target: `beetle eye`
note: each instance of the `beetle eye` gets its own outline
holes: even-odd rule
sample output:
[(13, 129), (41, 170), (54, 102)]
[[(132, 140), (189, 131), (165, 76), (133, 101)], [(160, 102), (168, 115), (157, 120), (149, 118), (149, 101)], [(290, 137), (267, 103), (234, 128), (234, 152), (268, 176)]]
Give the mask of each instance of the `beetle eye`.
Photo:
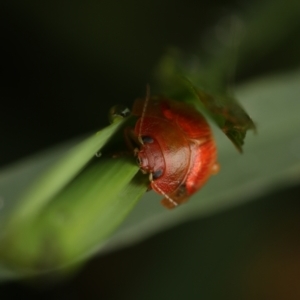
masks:
[(153, 143), (154, 140), (152, 140), (154, 139), (148, 136), (142, 136), (142, 141), (145, 143)]
[(152, 177), (153, 175), (153, 179), (156, 179), (162, 176), (163, 172), (160, 168), (159, 170), (158, 170), (154, 172), (153, 171)]

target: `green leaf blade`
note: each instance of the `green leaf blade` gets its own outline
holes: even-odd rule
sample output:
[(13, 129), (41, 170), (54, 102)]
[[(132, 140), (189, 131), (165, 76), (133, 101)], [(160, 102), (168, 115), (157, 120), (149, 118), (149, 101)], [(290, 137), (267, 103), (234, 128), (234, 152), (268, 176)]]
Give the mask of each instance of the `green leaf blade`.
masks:
[(109, 140), (114, 133), (122, 126), (122, 121), (111, 125), (100, 131), (94, 135), (88, 138), (73, 148), (59, 161), (52, 167), (52, 169), (39, 179), (35, 185), (23, 196), (18, 205), (18, 213), (15, 211), (15, 218), (18, 222), (22, 219), (36, 213), (45, 205), (84, 168), (84, 167), (94, 156)]
[[(47, 271), (67, 265), (79, 260), (80, 257), (85, 257), (100, 243), (104, 243), (106, 239), (126, 216), (146, 190), (148, 186), (143, 182), (137, 182), (136, 174), (140, 168), (132, 161), (132, 156), (115, 156), (108, 146), (109, 141), (115, 136), (114, 143), (118, 140), (124, 126), (128, 126), (126, 122), (115, 122), (77, 145), (67, 152), (44, 174), (37, 181), (33, 181), (29, 190), (18, 197), (9, 200), (15, 202), (11, 209), (6, 211), (5, 219), (1, 219), (0, 246), (0, 264), (6, 265), (5, 272), (16, 270), (25, 276)], [(95, 153), (105, 146), (102, 157), (95, 157)], [(45, 258), (45, 248), (48, 254)], [(125, 142), (121, 139), (121, 143)]]
[[(254, 123), (250, 117), (247, 113), (242, 107), (237, 100), (230, 96), (225, 94), (221, 96), (219, 95), (211, 95), (200, 89), (195, 87), (192, 83), (190, 83), (191, 87), (199, 100), (202, 104), (199, 109), (200, 111), (204, 109), (206, 112), (222, 131), (231, 141), (238, 150), (239, 152), (243, 152), (242, 148), (247, 131), (250, 130), (256, 131), (256, 127)], [(198, 108), (199, 106), (194, 100), (194, 102)]]
[[(3, 260), (28, 275), (43, 272), (62, 267), (83, 259), (90, 255), (98, 245), (104, 243), (107, 238), (123, 220), (144, 193), (147, 188), (145, 184), (137, 182), (138, 178), (135, 179), (138, 168), (132, 161), (124, 158), (110, 159), (103, 158), (88, 167), (64, 190), (60, 193), (40, 212), (38, 217), (28, 220), (24, 226), (13, 227), (7, 239), (3, 241), (0, 253)], [(47, 256), (44, 255), (47, 248)]]

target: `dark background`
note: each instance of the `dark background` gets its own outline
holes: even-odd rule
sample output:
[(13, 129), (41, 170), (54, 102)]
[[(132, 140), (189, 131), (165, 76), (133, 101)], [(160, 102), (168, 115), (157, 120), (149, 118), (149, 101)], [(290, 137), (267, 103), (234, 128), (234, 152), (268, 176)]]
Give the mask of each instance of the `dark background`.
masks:
[(23, 3), (18, 1), (1, 1), (0, 31), (2, 48), (1, 73), (1, 99), (2, 103), (0, 124), (2, 140), (0, 152), (0, 164), (4, 165), (35, 152), (84, 133), (97, 130), (107, 124), (107, 110), (116, 103), (123, 103), (130, 106), (136, 97), (144, 95), (146, 83), (152, 82), (152, 74), (154, 67), (169, 46), (177, 46), (184, 49), (190, 49), (201, 40), (201, 33), (229, 10), (219, 2), (207, 4), (189, 0), (185, 2), (168, 0), (158, 1), (145, 0), (141, 1), (62, 1), (27, 1)]
[[(0, 95), (1, 99), (0, 120), (1, 145), (0, 150), (0, 165), (5, 166), (25, 157), (82, 134), (94, 131), (108, 124), (107, 110), (117, 102), (130, 106), (136, 97), (144, 95), (146, 83), (152, 83), (153, 68), (169, 46), (176, 46), (187, 51), (193, 51), (199, 47), (211, 26), (228, 14), (248, 11), (255, 6), (255, 1), (173, 1), (169, 0), (89, 1), (6, 1), (0, 3), (0, 34), (1, 42)], [(212, 217), (190, 222), (158, 235), (140, 244), (127, 249), (93, 259), (82, 271), (65, 282), (46, 286), (43, 281), (4, 284), (0, 285), (0, 299), (41, 297), (48, 299), (121, 299), (300, 299), (299, 278), (300, 251), (299, 234), (299, 186), (280, 192), (276, 192), (260, 200)], [(296, 52), (293, 43), (295, 36), (291, 35), (280, 45), (267, 54), (268, 59), (259, 61), (247, 69), (237, 71), (237, 83), (261, 75), (293, 67), (290, 53)]]
[[(6, 165), (21, 158), (81, 134), (96, 130), (108, 124), (107, 113), (110, 107), (120, 102), (130, 107), (136, 98), (145, 94), (146, 82), (153, 86), (153, 71), (159, 60), (170, 46), (175, 46), (189, 53), (199, 53), (209, 38), (211, 27), (224, 18), (231, 15), (255, 17), (257, 1), (197, 1), (193, 0), (181, 1), (162, 0), (158, 1), (151, 0), (107, 1), (90, 0), (86, 1), (42, 1), (35, 0), (25, 1), (3, 0), (0, 5), (1, 66), (0, 71), (1, 108), (0, 127), (1, 132), (0, 165)], [(289, 68), (294, 64), (294, 57), (300, 47), (294, 47), (300, 32), (298, 27), (293, 31), (283, 39), (282, 43), (265, 52), (260, 50), (249, 57), (258, 56), (254, 64), (252, 59), (242, 61), (237, 67), (236, 82), (277, 70)], [(246, 68), (241, 68), (243, 62)]]

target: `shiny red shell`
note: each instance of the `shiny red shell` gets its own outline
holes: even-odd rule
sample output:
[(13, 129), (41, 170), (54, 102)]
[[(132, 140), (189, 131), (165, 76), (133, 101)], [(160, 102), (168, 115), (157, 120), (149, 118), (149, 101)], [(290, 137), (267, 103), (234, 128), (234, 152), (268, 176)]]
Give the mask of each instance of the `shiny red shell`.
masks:
[(164, 196), (162, 203), (166, 208), (173, 208), (182, 203), (187, 201), (191, 195), (201, 188), (210, 176), (218, 171), (216, 147), (210, 127), (203, 116), (191, 106), (185, 103), (161, 97), (152, 97), (148, 99), (137, 99), (134, 104), (132, 112), (135, 116), (141, 117), (137, 121), (134, 129), (131, 133), (131, 138), (133, 138), (139, 146), (134, 150), (142, 173), (149, 173), (150, 183), (151, 188), (158, 193)]

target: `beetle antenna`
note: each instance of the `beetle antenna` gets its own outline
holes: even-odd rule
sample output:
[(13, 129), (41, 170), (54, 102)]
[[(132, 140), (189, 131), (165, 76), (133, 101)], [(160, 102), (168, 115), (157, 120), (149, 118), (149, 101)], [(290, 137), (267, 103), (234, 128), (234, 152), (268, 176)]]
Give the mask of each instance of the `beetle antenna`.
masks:
[(171, 198), (164, 192), (159, 188), (153, 180), (150, 180), (151, 182), (160, 193), (174, 205), (174, 207), (178, 206), (178, 203), (176, 202)]
[(143, 144), (144, 144), (142, 139), (142, 135), (141, 133), (142, 129), (142, 125), (144, 117), (146, 112), (146, 108), (147, 108), (150, 97), (150, 87), (148, 83), (146, 86), (146, 96), (145, 101), (142, 112), (141, 116), (141, 120), (139, 128), (138, 139), (142, 145)]

